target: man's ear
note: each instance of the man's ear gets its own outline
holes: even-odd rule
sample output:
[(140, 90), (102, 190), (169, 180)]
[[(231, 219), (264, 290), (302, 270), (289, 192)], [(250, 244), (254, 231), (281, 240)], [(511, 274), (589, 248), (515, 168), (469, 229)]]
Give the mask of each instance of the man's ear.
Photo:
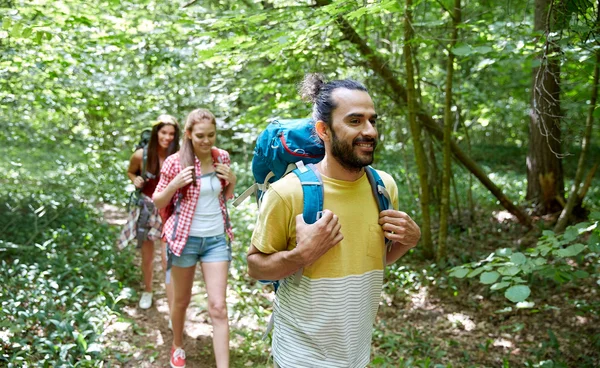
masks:
[(315, 129), (318, 136), (324, 141), (328, 141), (330, 136), (329, 126), (323, 121), (320, 120), (315, 123)]

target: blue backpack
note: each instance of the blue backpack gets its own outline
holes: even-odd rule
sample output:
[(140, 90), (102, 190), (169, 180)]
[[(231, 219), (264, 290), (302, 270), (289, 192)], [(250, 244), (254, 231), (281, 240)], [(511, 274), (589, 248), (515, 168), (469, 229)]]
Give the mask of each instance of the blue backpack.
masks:
[[(263, 197), (270, 184), (291, 172), (298, 176), (302, 185), (304, 202), (303, 215), (305, 223), (310, 224), (315, 223), (321, 216), (323, 208), (323, 189), (321, 176), (313, 165), (323, 159), (325, 152), (324, 146), (314, 130), (314, 123), (312, 119), (273, 120), (262, 133), (258, 136), (252, 162), (252, 170), (255, 183), (237, 198), (232, 204), (236, 207), (250, 195), (255, 193), (259, 208)], [(373, 167), (367, 166), (366, 173), (381, 212), (392, 207), (390, 197), (380, 176)], [(296, 282), (301, 281), (302, 269), (296, 275)], [(278, 281), (260, 281), (273, 284), (276, 289), (278, 285)], [(386, 246), (391, 243), (386, 240)]]

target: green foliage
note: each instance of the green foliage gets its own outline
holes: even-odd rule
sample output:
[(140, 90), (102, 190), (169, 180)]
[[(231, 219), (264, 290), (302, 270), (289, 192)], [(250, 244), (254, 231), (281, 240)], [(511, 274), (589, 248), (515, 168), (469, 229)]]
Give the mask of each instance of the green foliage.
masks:
[[(525, 253), (514, 251), (508, 248), (499, 249), (482, 260), (454, 267), (449, 272), (449, 276), (460, 279), (478, 277), (481, 284), (490, 285), (490, 291), (504, 290), (504, 296), (519, 308), (531, 308), (535, 303), (526, 301), (536, 286), (535, 277), (553, 281), (559, 284), (586, 278), (591, 276), (598, 277), (599, 272), (597, 262), (600, 255), (600, 231), (597, 221), (591, 222), (584, 222), (573, 226), (569, 226), (563, 234), (557, 234), (549, 230), (544, 231), (534, 248), (527, 249)], [(598, 219), (600, 214), (596, 213), (592, 216)], [(584, 236), (588, 237), (586, 242), (581, 241)]]
[(11, 188), (11, 192), (1, 191), (0, 226), (4, 231), (0, 245), (0, 279), (4, 281), (0, 287), (0, 297), (2, 304), (0, 311), (0, 331), (2, 350), (0, 360), (13, 367), (22, 366), (34, 363), (46, 366), (76, 366), (95, 367), (104, 354), (103, 333), (107, 320), (115, 315), (119, 302), (130, 297), (133, 292), (125, 286), (132, 283), (130, 269), (131, 255), (126, 253), (116, 253), (113, 245), (114, 231), (99, 222), (98, 213), (84, 202), (60, 192), (40, 194)]

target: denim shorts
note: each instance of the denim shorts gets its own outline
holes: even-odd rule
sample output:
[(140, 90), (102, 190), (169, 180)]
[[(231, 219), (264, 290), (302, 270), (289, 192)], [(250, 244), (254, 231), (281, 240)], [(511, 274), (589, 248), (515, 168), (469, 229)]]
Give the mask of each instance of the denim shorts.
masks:
[(199, 261), (208, 263), (215, 262), (230, 262), (232, 258), (230, 245), (223, 233), (221, 235), (209, 237), (199, 237), (189, 236), (186, 244), (182, 252), (181, 256), (172, 255), (172, 265), (183, 268), (191, 267)]

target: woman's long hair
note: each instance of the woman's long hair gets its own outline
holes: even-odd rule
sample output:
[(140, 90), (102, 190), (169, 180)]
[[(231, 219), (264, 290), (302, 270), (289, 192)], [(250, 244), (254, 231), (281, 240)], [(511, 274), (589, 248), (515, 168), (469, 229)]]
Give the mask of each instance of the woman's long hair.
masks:
[(181, 149), (179, 153), (182, 168), (194, 165), (195, 155), (191, 139), (187, 135), (191, 135), (194, 124), (204, 121), (207, 121), (216, 126), (216, 120), (214, 115), (207, 109), (199, 108), (189, 113), (185, 122), (184, 131), (188, 134), (184, 134)]
[(150, 140), (148, 146), (148, 153), (146, 167), (146, 171), (154, 175), (158, 175), (160, 170), (158, 151), (159, 144), (158, 141), (158, 133), (164, 126), (169, 125), (173, 126), (175, 130), (174, 138), (167, 148), (167, 157), (172, 154), (177, 152), (179, 150), (180, 134), (180, 128), (176, 118), (170, 115), (164, 114), (159, 116), (152, 129)]

